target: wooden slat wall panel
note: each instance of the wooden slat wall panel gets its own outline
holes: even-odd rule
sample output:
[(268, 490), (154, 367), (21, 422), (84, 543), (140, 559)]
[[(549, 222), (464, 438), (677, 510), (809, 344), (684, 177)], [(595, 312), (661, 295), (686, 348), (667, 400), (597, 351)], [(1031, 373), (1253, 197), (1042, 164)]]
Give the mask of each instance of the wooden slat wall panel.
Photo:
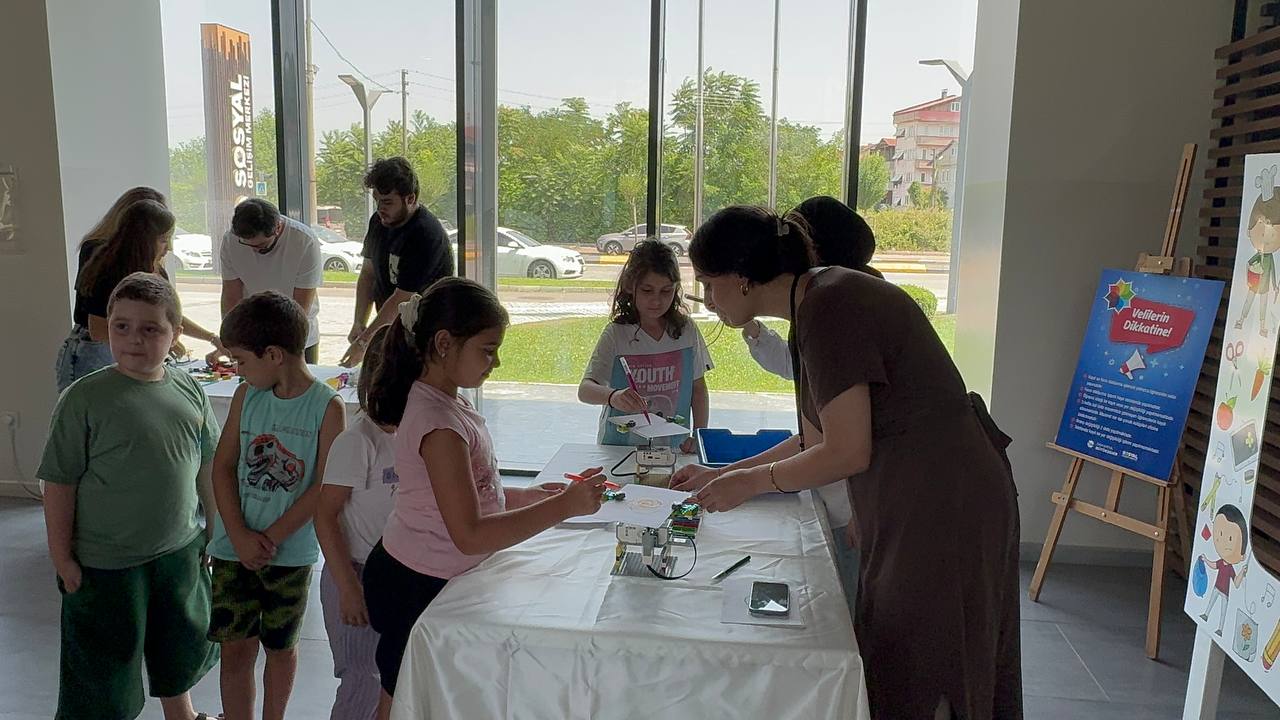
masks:
[[(1222, 119), (1222, 126), (1209, 134), (1217, 143), (1208, 150), (1210, 165), (1203, 175), (1209, 181), (1198, 216), (1200, 223), (1195, 269), (1196, 276), (1231, 281), (1236, 255), (1243, 185), (1243, 155), (1280, 150), (1280, 28), (1273, 28), (1220, 48), (1214, 56), (1225, 61), (1217, 76), (1226, 80), (1213, 94), (1219, 101), (1211, 116)], [(1194, 525), (1206, 454), (1214, 451), (1207, 442), (1218, 402), (1215, 397), (1220, 353), (1226, 319), (1227, 289), (1217, 317), (1205, 361), (1192, 403), (1182, 444), (1181, 469), (1193, 533), (1201, 530)], [(1272, 386), (1252, 518), (1252, 545), (1256, 557), (1271, 573), (1280, 575), (1280, 381)], [(1173, 567), (1185, 572), (1190, 560), (1181, 557), (1181, 542), (1170, 542), (1168, 546), (1175, 559)], [(1178, 524), (1171, 520), (1170, 531), (1176, 535)]]

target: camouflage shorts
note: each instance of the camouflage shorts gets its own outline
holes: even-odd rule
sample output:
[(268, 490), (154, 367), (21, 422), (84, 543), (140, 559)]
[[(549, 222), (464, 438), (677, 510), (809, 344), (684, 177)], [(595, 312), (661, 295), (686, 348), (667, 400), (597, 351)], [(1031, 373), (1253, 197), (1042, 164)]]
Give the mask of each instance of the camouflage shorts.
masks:
[(220, 643), (231, 642), (257, 637), (267, 650), (284, 650), (292, 648), (299, 638), (305, 612), (312, 568), (308, 566), (298, 567), (269, 566), (256, 571), (245, 568), (241, 563), (213, 558), (212, 563), (212, 607), (208, 639)]

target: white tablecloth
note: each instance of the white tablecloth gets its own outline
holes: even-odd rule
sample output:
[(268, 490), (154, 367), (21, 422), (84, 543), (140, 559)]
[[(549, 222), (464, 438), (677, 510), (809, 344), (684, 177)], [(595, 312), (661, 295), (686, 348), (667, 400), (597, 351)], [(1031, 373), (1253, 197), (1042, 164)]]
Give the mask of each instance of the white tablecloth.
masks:
[[(846, 605), (827, 542), (825, 522), (810, 493), (758, 498), (731, 512), (706, 515), (697, 537), (699, 556), (691, 575), (678, 581), (610, 576), (616, 542), (611, 529), (553, 528), (517, 546), (498, 553), (468, 573), (453, 579), (418, 621), (412, 633), (400, 673), (392, 719), (424, 718), (470, 720), (494, 718), (607, 720), (613, 718), (753, 718), (811, 720), (869, 718), (863, 672)], [(784, 579), (793, 583), (793, 604), (806, 626), (785, 628), (721, 623), (722, 588), (709, 580), (747, 553), (752, 561), (732, 576)], [(617, 461), (627, 449), (567, 445), (546, 468), (550, 480), (567, 470)], [(675, 572), (686, 569), (691, 553), (685, 549)]]
[[(233, 396), (240, 383), (238, 378), (215, 382), (204, 386), (205, 391), (210, 400), (211, 407), (220, 425), (225, 425)], [(353, 386), (339, 391), (339, 395), (343, 398), (349, 420), (353, 418), (359, 407), (356, 391)], [(351, 370), (335, 366), (320, 366), (310, 365), (310, 370), (319, 380), (326, 380)], [(204, 366), (204, 362), (199, 362), (194, 365)]]

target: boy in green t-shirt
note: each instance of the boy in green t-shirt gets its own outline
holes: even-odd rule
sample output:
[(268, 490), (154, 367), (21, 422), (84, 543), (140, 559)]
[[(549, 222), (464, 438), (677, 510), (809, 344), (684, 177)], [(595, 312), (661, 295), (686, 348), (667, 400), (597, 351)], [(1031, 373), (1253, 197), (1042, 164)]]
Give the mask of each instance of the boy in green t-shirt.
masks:
[(208, 552), (212, 559), (213, 604), (208, 637), (222, 645), (220, 680), (226, 720), (251, 720), (255, 698), (255, 662), (261, 645), (265, 650), (262, 715), (265, 720), (283, 720), (298, 662), (296, 646), (304, 617), (312, 568), (320, 554), (313, 524), (325, 462), (333, 439), (345, 428), (345, 411), (338, 393), (312, 375), (303, 359), (309, 320), (299, 304), (283, 294), (267, 291), (243, 299), (223, 319), (220, 336), (243, 382), (235, 393), (213, 463), (213, 484), (220, 516)]
[(145, 660), (151, 696), (159, 697), (166, 720), (205, 720), (192, 707), (189, 691), (218, 660), (218, 648), (206, 639), (211, 602), (210, 576), (201, 559), (206, 533), (197, 521), (197, 502), (213, 509), (209, 469), (218, 439), (218, 427), (205, 393), (188, 374), (163, 364), (181, 329), (181, 308), (174, 289), (157, 274), (133, 273), (116, 286), (108, 305), (109, 341), (115, 364), (82, 378), (65, 390), (56, 407), (38, 475), (45, 482), (44, 505), (49, 547), (61, 591), (61, 660), (57, 719), (135, 718), (145, 705), (142, 671)]

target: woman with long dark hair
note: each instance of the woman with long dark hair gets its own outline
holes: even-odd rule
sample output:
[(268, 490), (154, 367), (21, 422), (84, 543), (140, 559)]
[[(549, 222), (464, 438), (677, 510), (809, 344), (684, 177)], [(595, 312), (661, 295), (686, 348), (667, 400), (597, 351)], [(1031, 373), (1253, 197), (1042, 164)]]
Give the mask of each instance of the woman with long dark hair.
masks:
[(813, 249), (802, 224), (760, 208), (740, 206), (722, 209), (699, 228), (689, 248), (696, 276), (706, 286), (706, 302), (729, 326), (739, 327), (759, 316), (790, 319), (797, 374), (799, 435), (759, 455), (718, 470), (693, 466), (677, 472), (672, 486), (692, 490), (708, 512), (727, 511), (758, 494), (817, 488), (846, 477), (862, 559), (854, 626), (865, 668), (872, 717), (899, 720), (961, 717), (970, 720), (1022, 717), (1019, 628), (1018, 511), (1011, 469), (1004, 451), (1010, 441), (994, 424), (979, 397), (967, 393), (960, 374), (920, 308), (900, 288), (868, 274), (837, 267), (813, 269)]
[[(56, 378), (59, 392), (78, 379), (113, 362), (108, 342), (107, 303), (112, 291), (123, 278), (135, 272), (156, 272), (169, 248), (175, 221), (173, 215), (162, 203), (163, 196), (155, 192), (161, 200), (150, 198), (136, 200), (117, 212), (115, 206), (82, 243), (79, 252), (79, 269), (75, 285), (74, 324), (57, 357)], [(140, 194), (137, 187), (125, 194)], [(97, 236), (104, 232), (110, 232), (104, 239)]]

